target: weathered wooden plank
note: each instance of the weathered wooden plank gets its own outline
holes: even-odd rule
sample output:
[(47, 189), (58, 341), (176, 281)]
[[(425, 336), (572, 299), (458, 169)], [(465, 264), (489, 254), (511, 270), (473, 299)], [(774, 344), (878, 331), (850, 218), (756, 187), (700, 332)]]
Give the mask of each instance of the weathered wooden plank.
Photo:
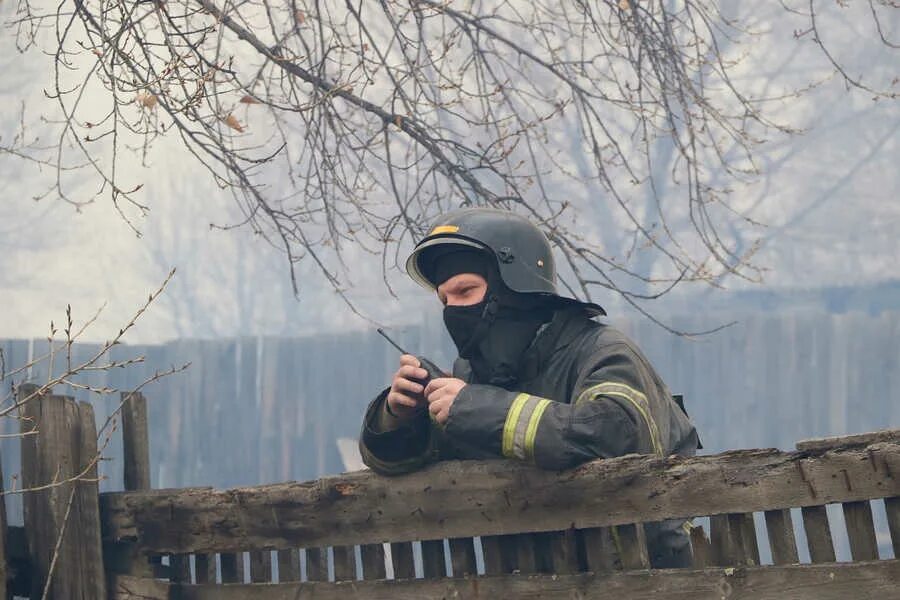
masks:
[(650, 568), (648, 553), (643, 525), (639, 524), (627, 524), (614, 527), (614, 531), (618, 538), (621, 553), (620, 557), (622, 568), (626, 570), (637, 569), (646, 569)]
[(100, 457), (97, 441), (96, 422), (92, 406), (85, 402), (77, 402), (76, 406), (79, 420), (77, 431), (79, 438), (77, 445), (78, 455), (78, 472), (83, 478), (77, 485), (75, 499), (73, 527), (66, 532), (73, 544), (84, 583), (81, 592), (85, 597), (105, 598), (107, 592), (106, 577), (104, 569), (99, 506), (99, 487), (98, 464)]
[(267, 550), (258, 550), (249, 552), (249, 559), (250, 581), (254, 583), (267, 583), (272, 581), (271, 570), (271, 553)]
[[(507, 575), (457, 579), (321, 583), (300, 583), (269, 585), (203, 586), (180, 586), (120, 576), (114, 584), (115, 600), (166, 600), (177, 597), (181, 600), (329, 600), (359, 599), (384, 600), (424, 600), (444, 598), (515, 598), (519, 599), (570, 598), (627, 598), (631, 600), (695, 600), (699, 598), (739, 600), (836, 600), (882, 600), (896, 597), (900, 579), (900, 561), (889, 560), (829, 565), (804, 565), (722, 568), (700, 570), (636, 571), (558, 575)], [(131, 594), (123, 593), (132, 583), (139, 591)]]
[(484, 571), (485, 575), (499, 575), (512, 572), (514, 567), (511, 564), (508, 571), (503, 562), (503, 551), (501, 547), (501, 538), (505, 536), (495, 535), (486, 535), (481, 537), (481, 551), (484, 562)]
[[(592, 462), (560, 474), (504, 461), (440, 463), (412, 474), (387, 478), (368, 472), (351, 473), (307, 483), (291, 483), (236, 490), (193, 490), (110, 493), (102, 495), (105, 532), (109, 539), (138, 539), (146, 552), (225, 551), (237, 548), (281, 548), (329, 543), (340, 544), (495, 534), (603, 526), (726, 512), (749, 512), (900, 495), (900, 479), (889, 474), (900, 471), (900, 445), (882, 443), (867, 447), (832, 451), (816, 456), (767, 450), (736, 451), (714, 456), (661, 458), (630, 456)], [(852, 486), (836, 477), (846, 470)], [(444, 499), (451, 495), (459, 501), (450, 503)], [(612, 496), (619, 500), (613, 504), (604, 500)]]
[(305, 552), (307, 564), (307, 577), (308, 581), (328, 581), (328, 575), (327, 550), (324, 548), (307, 548)]
[(894, 497), (885, 499), (885, 506), (894, 555), (896, 558), (900, 558), (900, 497)]
[(620, 569), (621, 565), (620, 560), (611, 529), (607, 527), (585, 529), (580, 532), (583, 541), (586, 569), (593, 572), (602, 572)]
[(300, 558), (300, 554), (298, 550), (294, 549), (285, 549), (277, 551), (277, 560), (279, 576), (279, 582), (301, 581)]
[(139, 392), (120, 392), (122, 406), (121, 411), (123, 446), (124, 478), (124, 489), (129, 490), (146, 490), (151, 488), (147, 405), (146, 398)]
[(799, 558), (790, 509), (775, 510), (765, 511), (764, 515), (773, 563), (779, 565), (799, 563)]
[(190, 562), (190, 556), (185, 554), (181, 554), (179, 555), (169, 555), (169, 561), (170, 567), (169, 571), (171, 581), (177, 583), (191, 583)]
[(222, 583), (244, 583), (244, 576), (243, 553), (227, 552), (221, 553), (219, 557)]
[(713, 565), (712, 551), (710, 541), (705, 532), (702, 526), (696, 525), (691, 528), (690, 533), (693, 561), (693, 567), (696, 569), (702, 569)]
[(423, 540), (421, 544), (423, 572), (425, 578), (437, 578), (446, 576), (446, 570), (444, 556), (443, 540)]
[(452, 538), (448, 540), (450, 552), (452, 574), (455, 578), (477, 574), (476, 556), (474, 542), (472, 538)]
[(391, 543), (390, 548), (391, 548), (392, 564), (395, 579), (411, 579), (415, 577), (415, 569), (412, 544), (409, 542), (401, 542), (399, 543)]
[(579, 571), (579, 563), (576, 537), (574, 528), (556, 532), (537, 533), (532, 535), (535, 545), (536, 571), (544, 573), (575, 573)]
[(383, 544), (368, 544), (360, 547), (362, 564), (363, 578), (367, 580), (378, 580), (386, 578), (385, 554)]
[[(24, 518), (31, 564), (32, 597), (42, 597), (45, 586), (50, 581), (46, 598), (57, 599), (76, 597), (101, 598), (106, 596), (106, 579), (104, 574), (100, 534), (96, 463), (98, 456), (94, 416), (90, 405), (77, 403), (69, 397), (47, 395), (28, 400), (23, 409), (22, 431), (31, 433), (35, 427), (38, 432), (22, 437), (22, 488), (38, 488), (24, 495)], [(19, 400), (23, 400), (37, 390), (33, 386), (19, 386)]]
[(889, 429), (872, 432), (841, 436), (816, 438), (800, 441), (795, 444), (798, 451), (811, 452), (818, 452), (840, 447), (865, 446), (881, 442), (900, 443), (900, 429)]
[(733, 513), (725, 515), (715, 515), (710, 518), (711, 532), (711, 558), (716, 566), (751, 566), (759, 564), (759, 554), (752, 513)]
[(524, 574), (529, 574), (538, 572), (538, 567), (536, 551), (536, 543), (535, 534), (529, 533), (523, 533), (519, 534), (515, 534), (509, 542), (514, 543), (516, 567), (516, 572)]
[(336, 581), (356, 580), (356, 574), (354, 546), (336, 546), (332, 548), (332, 553), (334, 564), (334, 577)]
[(195, 554), (195, 579), (198, 584), (207, 583), (216, 583), (216, 562), (214, 554)]
[(825, 506), (808, 506), (801, 509), (804, 526), (811, 562), (815, 563), (832, 562), (836, 561), (834, 547)]
[(854, 502), (844, 503), (842, 506), (846, 524), (852, 559), (856, 561), (878, 560), (878, 548), (870, 503), (866, 501)]

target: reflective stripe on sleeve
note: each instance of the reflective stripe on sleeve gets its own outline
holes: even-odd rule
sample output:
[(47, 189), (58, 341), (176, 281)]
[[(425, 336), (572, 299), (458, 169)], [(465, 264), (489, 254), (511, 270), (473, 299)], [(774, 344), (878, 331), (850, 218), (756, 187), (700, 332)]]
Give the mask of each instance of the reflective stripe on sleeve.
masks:
[(590, 387), (580, 394), (576, 401), (576, 405), (587, 399), (591, 400), (599, 396), (610, 396), (623, 399), (633, 405), (644, 420), (650, 434), (650, 438), (654, 453), (660, 456), (664, 454), (663, 448), (658, 427), (652, 416), (646, 396), (641, 392), (625, 384), (616, 382), (604, 382)]
[(550, 403), (548, 399), (539, 398), (538, 403), (531, 415), (528, 425), (525, 438), (525, 457), (530, 461), (534, 462), (534, 448), (536, 435), (539, 423), (544, 411)]
[(542, 414), (551, 401), (523, 393), (515, 398), (508, 412), (504, 426), (502, 450), (503, 456), (523, 460), (533, 460), (535, 439), (538, 427)]
[(519, 393), (515, 398), (508, 412), (503, 431), (502, 450), (503, 457), (514, 458), (514, 445), (516, 426), (524, 405), (529, 400), (530, 395), (523, 393)]

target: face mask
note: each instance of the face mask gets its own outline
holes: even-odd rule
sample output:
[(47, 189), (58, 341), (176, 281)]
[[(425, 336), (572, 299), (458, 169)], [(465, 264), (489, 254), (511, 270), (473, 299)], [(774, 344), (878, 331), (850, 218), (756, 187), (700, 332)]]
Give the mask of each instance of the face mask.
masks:
[(458, 350), (460, 358), (470, 359), (477, 347), (479, 341), (476, 337), (483, 337), (490, 325), (482, 318), (489, 319), (490, 315), (486, 314), (489, 302), (496, 302), (486, 299), (476, 304), (464, 306), (446, 306), (443, 311), (443, 317), (446, 328)]
[(545, 310), (535, 309), (529, 310), (507, 306), (500, 306), (497, 298), (492, 296), (489, 300), (470, 306), (447, 306), (444, 310), (444, 322), (462, 358), (469, 360), (478, 382), (507, 387), (516, 382), (523, 354), (533, 341), (536, 333), (542, 324), (549, 320), (553, 314)]

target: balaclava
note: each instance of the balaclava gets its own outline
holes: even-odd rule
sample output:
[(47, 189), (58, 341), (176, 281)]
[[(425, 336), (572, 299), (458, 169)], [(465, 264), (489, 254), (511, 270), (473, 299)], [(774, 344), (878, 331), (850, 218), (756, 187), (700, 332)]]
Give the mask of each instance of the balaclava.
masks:
[(445, 306), (443, 314), (445, 325), (459, 352), (459, 356), (469, 361), (477, 381), (508, 388), (517, 382), (523, 354), (533, 341), (539, 328), (552, 318), (553, 309), (539, 296), (511, 292), (502, 282), (493, 257), (480, 250), (463, 248), (459, 249), (447, 249), (433, 260), (430, 278), (436, 287), (459, 273), (476, 273), (486, 278), (488, 285), (484, 300), (476, 304), (467, 306)]

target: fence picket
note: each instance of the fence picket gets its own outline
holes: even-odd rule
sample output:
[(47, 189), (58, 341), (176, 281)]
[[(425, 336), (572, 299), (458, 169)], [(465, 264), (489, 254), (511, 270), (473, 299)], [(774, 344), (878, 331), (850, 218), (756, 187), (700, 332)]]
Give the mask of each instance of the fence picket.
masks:
[(328, 561), (327, 550), (324, 548), (307, 548), (305, 552), (307, 564), (307, 581), (328, 581)]
[(299, 558), (300, 560), (299, 551), (295, 549), (284, 549), (277, 551), (277, 561), (279, 577), (279, 582), (287, 582), (300, 581), (301, 577)]
[(446, 576), (446, 568), (444, 558), (443, 540), (426, 540), (421, 542), (423, 572), (425, 578), (437, 578)]
[(220, 566), (222, 583), (244, 583), (244, 576), (243, 553), (228, 552), (230, 553), (220, 553)]
[(836, 558), (830, 527), (825, 506), (802, 507), (801, 511), (811, 560), (812, 563), (835, 562)]
[(454, 577), (460, 577), (477, 574), (476, 557), (473, 538), (452, 538), (448, 540), (450, 552), (452, 572)]
[(368, 580), (382, 580), (386, 578), (385, 554), (383, 544), (367, 544), (360, 547), (363, 579)]
[(415, 576), (415, 572), (412, 545), (412, 542), (402, 542), (398, 543), (390, 543), (394, 576), (395, 579), (413, 579)]
[(791, 513), (789, 509), (764, 511), (765, 519), (773, 563), (777, 565), (800, 563), (795, 537)]
[(334, 564), (334, 577), (335, 581), (347, 581), (356, 579), (356, 572), (354, 546), (336, 546), (332, 548), (332, 553)]
[(250, 581), (254, 583), (266, 583), (272, 581), (271, 572), (271, 553), (267, 550), (256, 550), (249, 552), (249, 559)]
[(845, 502), (842, 506), (845, 519), (852, 557), (853, 561), (878, 560), (878, 550), (871, 508), (869, 501)]
[(615, 527), (614, 532), (618, 536), (621, 556), (620, 557), (622, 568), (626, 570), (637, 569), (646, 569), (650, 567), (645, 532), (642, 524), (628, 524)]
[(619, 559), (610, 527), (599, 527), (581, 530), (586, 566), (589, 571), (596, 572), (607, 572), (619, 568)]
[(215, 554), (209, 554), (201, 553), (195, 555), (195, 579), (197, 584), (212, 583), (216, 583), (216, 565)]

